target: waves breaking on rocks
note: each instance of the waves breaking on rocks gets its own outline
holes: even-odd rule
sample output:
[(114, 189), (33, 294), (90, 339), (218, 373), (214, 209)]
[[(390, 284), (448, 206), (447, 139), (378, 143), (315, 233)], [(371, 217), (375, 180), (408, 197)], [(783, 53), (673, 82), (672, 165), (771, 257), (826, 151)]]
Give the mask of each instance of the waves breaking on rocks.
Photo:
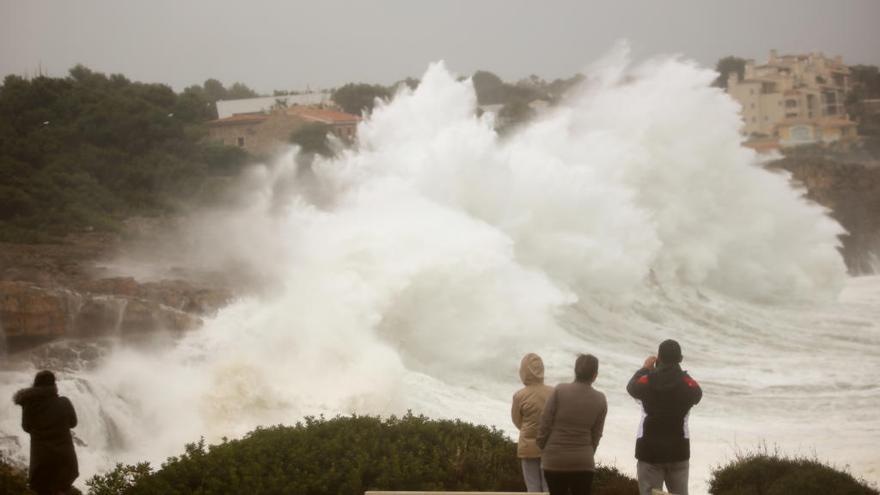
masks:
[[(692, 374), (705, 385), (706, 399), (693, 413), (697, 478), (740, 445), (747, 448), (762, 440), (795, 450), (823, 445), (819, 455), (857, 465), (866, 476), (879, 477), (866, 442), (880, 440), (876, 433), (855, 434), (878, 403), (877, 386), (858, 378), (865, 372), (851, 362), (880, 353), (880, 333), (873, 304), (880, 301), (877, 279), (849, 280), (837, 249), (842, 228), (789, 184), (787, 175), (766, 171), (754, 151), (741, 147), (736, 103), (710, 84), (716, 74), (679, 58), (660, 58), (633, 65), (622, 46), (586, 70), (587, 80), (565, 100), (508, 137), (497, 136), (491, 114), (476, 116), (476, 96), (469, 80), (459, 80), (439, 62), (430, 66), (415, 91), (405, 88), (358, 126), (358, 144), (330, 159), (316, 158), (305, 171), (295, 149), (241, 177), (241, 200), (226, 209), (195, 214), (188, 244), (194, 263), (244, 267), (264, 282), (265, 290), (230, 304), (196, 331), (152, 348), (117, 345), (90, 366), (63, 373), (59, 388), (72, 399), (80, 414), (81, 468), (86, 476), (120, 461), (161, 461), (195, 439), (239, 436), (259, 425), (294, 422), (309, 414), (399, 414), (409, 410), (507, 427), (508, 401), (517, 386), (516, 367), (525, 351), (543, 354), (550, 380), (568, 380), (576, 352), (591, 352), (600, 358), (599, 388), (608, 394), (611, 413), (599, 459), (629, 469), (638, 411), (622, 390), (630, 374), (662, 338), (679, 338)], [(32, 366), (0, 370), (0, 392), (7, 396), (31, 380)], [(21, 436), (14, 407), (3, 403), (0, 436)], [(835, 404), (843, 401), (856, 418), (840, 419)], [(815, 350), (824, 350), (820, 360), (839, 367), (815, 366)], [(837, 440), (818, 434), (834, 425)], [(828, 397), (816, 405), (817, 388)]]

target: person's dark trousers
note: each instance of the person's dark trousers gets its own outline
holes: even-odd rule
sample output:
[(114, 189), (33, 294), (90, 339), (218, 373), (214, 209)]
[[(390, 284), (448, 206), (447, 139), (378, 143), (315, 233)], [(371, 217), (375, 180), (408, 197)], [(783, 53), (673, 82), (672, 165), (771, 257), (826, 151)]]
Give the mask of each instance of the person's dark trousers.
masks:
[(545, 470), (544, 473), (549, 490), (550, 495), (590, 495), (594, 471), (551, 471)]

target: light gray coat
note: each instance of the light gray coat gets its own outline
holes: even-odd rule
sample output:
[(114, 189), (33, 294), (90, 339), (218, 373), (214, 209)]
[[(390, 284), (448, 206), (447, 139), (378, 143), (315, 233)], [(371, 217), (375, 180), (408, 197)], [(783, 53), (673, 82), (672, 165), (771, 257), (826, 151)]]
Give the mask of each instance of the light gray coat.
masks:
[(607, 402), (603, 393), (596, 390), (589, 384), (582, 381), (557, 385), (548, 399), (543, 412), (536, 444), (542, 449), (542, 468), (549, 471), (595, 471), (594, 455), (602, 435), (607, 411)]

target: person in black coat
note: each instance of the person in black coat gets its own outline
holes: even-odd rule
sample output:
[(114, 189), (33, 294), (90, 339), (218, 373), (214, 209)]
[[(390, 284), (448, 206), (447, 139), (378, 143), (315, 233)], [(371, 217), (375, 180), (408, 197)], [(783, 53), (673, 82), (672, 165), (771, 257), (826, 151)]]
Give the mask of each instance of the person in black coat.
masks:
[(636, 443), (637, 473), (641, 494), (650, 495), (653, 489), (661, 489), (665, 482), (668, 491), (680, 495), (687, 495), (690, 451), (688, 420), (690, 409), (702, 399), (702, 390), (697, 382), (681, 369), (682, 355), (680, 345), (675, 340), (666, 340), (660, 344), (657, 357), (651, 356), (647, 358), (642, 368), (635, 372), (627, 386), (628, 393), (640, 402), (643, 410), (642, 418)]
[(30, 462), (28, 475), (29, 487), (39, 495), (55, 495), (69, 493), (73, 482), (79, 475), (78, 464), (71, 431), (77, 424), (76, 413), (69, 399), (58, 395), (53, 372), (43, 370), (37, 373), (32, 387), (20, 390), (14, 395), (13, 400), (15, 404), (22, 406), (22, 427), (30, 436)]

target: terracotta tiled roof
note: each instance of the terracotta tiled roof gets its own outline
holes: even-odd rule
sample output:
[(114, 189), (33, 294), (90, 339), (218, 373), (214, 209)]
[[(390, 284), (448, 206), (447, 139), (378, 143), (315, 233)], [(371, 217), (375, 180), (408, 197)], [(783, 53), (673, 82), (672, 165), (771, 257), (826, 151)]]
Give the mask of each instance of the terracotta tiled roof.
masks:
[(358, 116), (338, 111), (320, 108), (295, 106), (288, 109), (289, 114), (297, 115), (307, 120), (329, 124), (355, 124), (362, 119)]
[(238, 114), (222, 119), (213, 120), (208, 122), (208, 125), (214, 126), (237, 125), (242, 125), (260, 123), (268, 119), (268, 115), (257, 113), (252, 114)]

